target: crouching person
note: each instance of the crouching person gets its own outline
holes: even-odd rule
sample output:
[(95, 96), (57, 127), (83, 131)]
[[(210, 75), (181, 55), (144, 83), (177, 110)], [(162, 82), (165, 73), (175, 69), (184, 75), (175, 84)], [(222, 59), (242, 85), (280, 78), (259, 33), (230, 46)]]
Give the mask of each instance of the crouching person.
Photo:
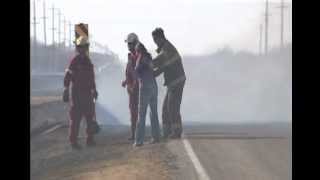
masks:
[(158, 121), (157, 103), (158, 89), (156, 81), (154, 75), (153, 76), (152, 58), (142, 43), (136, 45), (136, 50), (138, 54), (138, 57), (135, 69), (135, 71), (138, 77), (139, 83), (139, 93), (138, 116), (138, 120), (136, 129), (135, 140), (134, 146), (142, 146), (144, 142), (145, 130), (145, 121), (146, 117), (147, 107), (150, 106), (150, 117), (151, 125), (152, 139), (151, 143), (155, 143), (159, 142), (160, 136), (159, 119)]

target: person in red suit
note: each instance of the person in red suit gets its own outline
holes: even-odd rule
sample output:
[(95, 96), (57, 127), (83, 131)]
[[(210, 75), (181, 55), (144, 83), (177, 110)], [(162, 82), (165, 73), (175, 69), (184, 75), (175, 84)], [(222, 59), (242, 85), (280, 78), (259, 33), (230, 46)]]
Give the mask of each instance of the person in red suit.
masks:
[(136, 125), (138, 118), (138, 111), (139, 91), (139, 86), (137, 76), (135, 72), (135, 68), (137, 59), (138, 58), (137, 54), (135, 50), (135, 46), (139, 43), (138, 36), (134, 33), (129, 33), (125, 41), (127, 44), (129, 52), (128, 55), (128, 60), (126, 68), (125, 75), (126, 79), (122, 82), (122, 87), (127, 87), (127, 91), (129, 96), (129, 107), (130, 111), (131, 129), (131, 135), (128, 140), (133, 140), (135, 139), (135, 135)]
[[(70, 121), (69, 140), (73, 149), (82, 149), (78, 142), (78, 137), (80, 125), (81, 120), (83, 116), (85, 117), (87, 124), (86, 130), (87, 136), (86, 142), (87, 146), (93, 146), (96, 144), (94, 140), (94, 132), (92, 132), (92, 127), (94, 124), (95, 107), (94, 100), (97, 100), (98, 94), (96, 88), (95, 81), (94, 66), (91, 61), (88, 54), (89, 44), (87, 37), (80, 36), (75, 42), (77, 55), (76, 53), (75, 57), (71, 61), (65, 75), (64, 80), (64, 91), (63, 98), (64, 102), (71, 102), (70, 103), (69, 115)], [(69, 87), (71, 87), (71, 97), (69, 101)]]

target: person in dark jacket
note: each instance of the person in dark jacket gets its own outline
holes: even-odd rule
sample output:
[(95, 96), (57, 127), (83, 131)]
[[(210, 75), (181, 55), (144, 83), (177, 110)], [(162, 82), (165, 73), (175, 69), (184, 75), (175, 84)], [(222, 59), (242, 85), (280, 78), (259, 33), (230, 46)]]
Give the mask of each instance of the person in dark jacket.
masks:
[(185, 84), (186, 78), (182, 62), (182, 58), (176, 49), (165, 37), (164, 32), (162, 28), (156, 28), (152, 33), (153, 39), (158, 48), (156, 50), (158, 54), (153, 60), (154, 69), (154, 75), (157, 76), (163, 73), (165, 82), (164, 85), (167, 86), (167, 92), (163, 103), (162, 114), (163, 130), (163, 134), (164, 138), (180, 138), (182, 133), (182, 123), (180, 111), (180, 107), (182, 99), (183, 89)]
[(130, 111), (131, 129), (131, 135), (128, 140), (134, 140), (135, 136), (136, 123), (138, 118), (138, 106), (139, 90), (139, 86), (136, 75), (134, 71), (135, 65), (136, 67), (137, 54), (135, 50), (135, 47), (139, 42), (138, 36), (134, 33), (129, 33), (125, 41), (127, 44), (129, 52), (128, 55), (128, 60), (126, 68), (125, 75), (126, 79), (122, 82), (122, 87), (127, 87), (127, 91), (129, 96), (129, 107)]
[(95, 112), (94, 99), (97, 99), (98, 94), (96, 88), (94, 71), (94, 67), (88, 55), (88, 51), (89, 43), (86, 37), (81, 36), (75, 41), (76, 46), (77, 54), (71, 61), (64, 78), (64, 92), (63, 96), (65, 102), (69, 102), (69, 88), (71, 85), (71, 97), (69, 114), (70, 120), (69, 138), (72, 148), (77, 149), (81, 149), (81, 147), (78, 143), (78, 136), (80, 125), (81, 120), (84, 115), (87, 122), (87, 138), (86, 140), (87, 146), (95, 146), (94, 135), (92, 131), (92, 127), (94, 122), (93, 117), (94, 119)]
[(139, 146), (143, 145), (144, 141), (145, 129), (145, 121), (146, 117), (147, 107), (150, 106), (150, 111), (151, 131), (152, 137), (151, 144), (160, 142), (160, 132), (158, 116), (157, 107), (157, 103), (158, 89), (156, 80), (153, 73), (152, 58), (142, 43), (138, 43), (136, 47), (136, 51), (138, 55), (137, 63), (136, 64), (135, 71), (137, 75), (139, 83), (139, 96), (138, 115), (138, 119), (134, 146)]

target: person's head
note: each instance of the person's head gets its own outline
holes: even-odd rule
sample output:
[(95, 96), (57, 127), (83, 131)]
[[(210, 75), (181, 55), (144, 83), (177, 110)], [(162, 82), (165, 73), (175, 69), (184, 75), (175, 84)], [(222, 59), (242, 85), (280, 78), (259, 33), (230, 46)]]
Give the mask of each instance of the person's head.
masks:
[(148, 52), (144, 45), (142, 43), (138, 43), (135, 48), (136, 52), (137, 52), (141, 54), (148, 54)]
[(130, 33), (130, 35), (129, 33), (125, 41), (127, 43), (128, 49), (131, 53), (132, 52), (135, 50), (135, 47), (139, 42), (138, 36), (134, 33)]
[(139, 55), (140, 53), (140, 56), (145, 57), (152, 58), (151, 55), (145, 47), (141, 42), (140, 42), (136, 45), (135, 50)]
[(157, 28), (153, 31), (152, 32), (152, 36), (155, 43), (158, 47), (161, 47), (165, 41), (166, 40), (163, 29), (161, 28)]
[(89, 43), (88, 38), (81, 36), (77, 38), (75, 42), (77, 52), (79, 52), (79, 54), (86, 54), (89, 48)]

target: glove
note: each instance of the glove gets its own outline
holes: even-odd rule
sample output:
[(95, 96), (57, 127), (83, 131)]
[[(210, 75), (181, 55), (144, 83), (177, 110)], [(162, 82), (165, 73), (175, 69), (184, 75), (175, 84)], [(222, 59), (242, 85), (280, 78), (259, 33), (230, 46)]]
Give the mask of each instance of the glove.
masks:
[(122, 85), (121, 83), (122, 87), (124, 87), (126, 86), (126, 81), (122, 81)]
[(96, 101), (98, 97), (98, 93), (95, 89), (93, 92), (93, 96)]
[(63, 92), (63, 102), (69, 102), (69, 89), (67, 88), (65, 88)]

